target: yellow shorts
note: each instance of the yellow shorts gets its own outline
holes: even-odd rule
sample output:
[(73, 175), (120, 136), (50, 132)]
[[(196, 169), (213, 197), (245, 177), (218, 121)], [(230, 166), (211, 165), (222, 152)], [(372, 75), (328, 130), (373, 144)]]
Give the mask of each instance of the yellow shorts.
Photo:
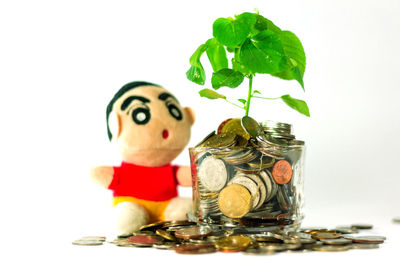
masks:
[(159, 221), (163, 221), (165, 220), (164, 216), (164, 212), (171, 200), (163, 201), (152, 201), (139, 199), (132, 197), (114, 197), (113, 200), (113, 204), (114, 206), (122, 202), (126, 202), (127, 201), (135, 203), (143, 207), (147, 212), (149, 216), (149, 223), (151, 223)]

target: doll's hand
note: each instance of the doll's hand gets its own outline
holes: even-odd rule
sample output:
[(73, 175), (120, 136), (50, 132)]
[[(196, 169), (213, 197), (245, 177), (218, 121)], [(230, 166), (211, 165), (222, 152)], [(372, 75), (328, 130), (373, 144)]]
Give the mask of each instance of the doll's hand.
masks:
[(177, 180), (179, 185), (186, 187), (190, 187), (192, 184), (191, 170), (190, 167), (186, 166), (181, 166), (183, 167), (179, 167), (177, 174)]
[(90, 176), (93, 182), (105, 188), (108, 188), (112, 181), (114, 173), (114, 168), (110, 166), (96, 166), (98, 167), (93, 167), (90, 171)]

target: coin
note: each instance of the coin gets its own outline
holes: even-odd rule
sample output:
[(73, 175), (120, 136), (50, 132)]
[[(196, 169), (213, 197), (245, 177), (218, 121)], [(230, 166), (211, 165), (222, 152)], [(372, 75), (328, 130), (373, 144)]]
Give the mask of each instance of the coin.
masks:
[(312, 234), (312, 238), (319, 240), (328, 239), (333, 239), (340, 238), (341, 236), (341, 235), (335, 232), (313, 232)]
[(152, 247), (157, 249), (161, 249), (168, 250), (173, 249), (176, 245), (176, 243), (174, 242), (162, 242), (164, 243), (157, 244), (153, 244), (153, 246)]
[(159, 221), (157, 222), (141, 226), (139, 229), (141, 231), (149, 231), (160, 228), (166, 223), (163, 221)]
[(86, 246), (94, 246), (103, 245), (103, 241), (93, 240), (81, 239), (79, 239), (72, 242), (73, 245)]
[(293, 173), (292, 167), (290, 163), (288, 161), (284, 160), (279, 160), (274, 164), (272, 172), (272, 175), (276, 183), (281, 184), (286, 184), (291, 180)]
[(379, 244), (370, 244), (358, 243), (354, 243), (353, 245), (352, 243), (352, 248), (355, 249), (375, 249), (379, 248)]
[(169, 232), (161, 229), (157, 229), (156, 232), (156, 234), (162, 237), (167, 240), (172, 241), (176, 241), (176, 238)]
[(242, 126), (241, 121), (241, 119), (237, 118), (235, 119), (230, 119), (230, 120), (225, 122), (224, 126), (221, 129), (221, 133), (232, 133), (240, 136), (247, 140), (251, 139), (250, 138), (250, 135), (245, 130)]
[(237, 184), (232, 184), (225, 187), (220, 193), (218, 197), (218, 203), (220, 211), (226, 216), (232, 218), (240, 218), (246, 215), (250, 210), (252, 206), (252, 197), (249, 191), (244, 186)]
[(229, 118), (220, 123), (220, 125), (218, 127), (217, 132), (218, 134), (222, 133), (222, 129), (226, 124), (228, 122), (233, 119), (231, 118)]
[(227, 170), (225, 164), (221, 159), (217, 159), (211, 156), (209, 156), (203, 160), (199, 168), (198, 173), (198, 177), (202, 185), (208, 190), (212, 192), (215, 192), (220, 190), (224, 187), (227, 182), (228, 176)]
[(291, 250), (295, 250), (300, 248), (302, 244), (298, 243), (293, 244), (277, 243), (259, 243), (260, 247), (261, 247), (264, 249), (266, 249), (277, 252), (282, 251)]
[(261, 125), (255, 120), (252, 118), (248, 116), (246, 116), (241, 119), (241, 124), (243, 129), (253, 138), (255, 138), (261, 134), (263, 130), (262, 129)]
[(174, 247), (175, 252), (182, 254), (200, 254), (211, 253), (216, 252), (216, 247), (215, 249), (214, 245), (196, 244), (184, 244)]
[(100, 241), (104, 241), (102, 242), (106, 241), (106, 237), (104, 236), (84, 236), (79, 239), (81, 240), (91, 240)]
[(320, 240), (322, 241), (324, 245), (345, 245), (352, 244), (352, 240), (347, 239), (343, 238), (338, 238), (334, 239), (324, 239)]
[(356, 243), (371, 244), (379, 244), (384, 243), (384, 242), (386, 239), (386, 237), (380, 236), (356, 236), (358, 237), (352, 236), (344, 236), (344, 238), (352, 240), (352, 242)]
[(212, 232), (210, 228), (206, 227), (197, 226), (193, 226), (191, 227), (190, 227), (175, 231), (174, 233), (175, 237), (182, 239), (196, 239), (205, 237), (211, 234)]
[(215, 133), (215, 131), (213, 131), (209, 134), (201, 141), (194, 147), (197, 147), (202, 146), (207, 140), (213, 136), (217, 135)]
[(206, 147), (211, 147), (220, 148), (233, 146), (236, 142), (236, 135), (231, 133), (222, 133), (210, 137), (209, 139), (204, 142), (203, 146)]
[(333, 230), (339, 233), (344, 234), (354, 234), (359, 232), (358, 229), (350, 227), (351, 226), (339, 226), (333, 229)]
[(373, 227), (373, 225), (371, 224), (352, 224), (351, 226), (352, 228), (361, 229), (372, 229)]
[(215, 246), (219, 251), (226, 252), (237, 252), (246, 250), (250, 245), (252, 243), (252, 239), (249, 237), (242, 235), (235, 235), (233, 236), (229, 236), (216, 241)]
[(250, 255), (272, 255), (276, 253), (276, 251), (263, 247), (259, 247), (255, 248), (249, 248), (244, 251), (243, 250), (243, 254)]
[(140, 235), (135, 235), (137, 236), (132, 236), (127, 238), (126, 240), (135, 246), (144, 247), (151, 247), (152, 245), (160, 243), (162, 239), (158, 236)]
[[(261, 197), (261, 193), (259, 187), (262, 186), (258, 184), (252, 179), (251, 179), (249, 175), (244, 175), (239, 173), (227, 184), (231, 185), (232, 184), (236, 184), (244, 186), (251, 194), (252, 200), (252, 209), (256, 208), (259, 202)], [(265, 185), (263, 189), (265, 190)], [(264, 196), (264, 198), (266, 194), (265, 192)], [(261, 182), (260, 178), (259, 181)]]
[(196, 223), (192, 221), (186, 220), (178, 220), (176, 221), (168, 221), (164, 223), (162, 228), (174, 227), (179, 226), (186, 226), (195, 225)]
[(313, 250), (317, 251), (326, 252), (337, 252), (346, 251), (352, 248), (351, 246), (337, 246), (327, 245), (323, 245), (321, 246), (317, 246), (313, 247)]
[(300, 227), (300, 232), (309, 233), (321, 231), (326, 231), (329, 229), (322, 227), (302, 227), (301, 229)]

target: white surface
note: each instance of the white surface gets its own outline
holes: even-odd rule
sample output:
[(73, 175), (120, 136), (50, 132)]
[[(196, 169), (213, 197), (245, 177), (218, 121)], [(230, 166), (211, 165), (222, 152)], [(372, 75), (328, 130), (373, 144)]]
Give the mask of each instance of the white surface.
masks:
[[(361, 261), (369, 265), (378, 264), (397, 253), (399, 246), (399, 225), (391, 225), (391, 218), (400, 215), (398, 160), (400, 125), (399, 87), (400, 7), (399, 1), (232, 1), (63, 1), (1, 1), (0, 6), (0, 106), (2, 125), (0, 134), (1, 172), (0, 200), (2, 213), (0, 227), (6, 250), (1, 260), (12, 259), (8, 266), (39, 262), (66, 265), (121, 263), (137, 265), (138, 259), (148, 258), (161, 264), (202, 265), (215, 259), (220, 263), (250, 264), (287, 262), (314, 265)], [(347, 252), (338, 254), (286, 254), (263, 258), (229, 254), (200, 257), (186, 257), (163, 251), (118, 249), (111, 247), (91, 248), (73, 247), (69, 244), (74, 238), (89, 234), (107, 234), (111, 194), (91, 184), (88, 178), (88, 167), (97, 164), (119, 164), (118, 155), (107, 141), (105, 123), (105, 107), (117, 89), (131, 80), (145, 80), (161, 84), (176, 94), (183, 104), (193, 107), (197, 114), (190, 145), (194, 145), (227, 117), (241, 117), (243, 112), (228, 104), (200, 98), (196, 92), (203, 88), (186, 80), (185, 73), (189, 66), (188, 59), (197, 47), (211, 36), (211, 25), (216, 18), (230, 16), (257, 8), (280, 27), (295, 32), (303, 43), (307, 56), (304, 94), (296, 83), (259, 75), (255, 80), (253, 87), (272, 97), (289, 93), (308, 102), (312, 117), (308, 119), (291, 110), (281, 103), (254, 100), (251, 113), (257, 120), (270, 119), (293, 123), (295, 134), (307, 143), (305, 191), (306, 199), (306, 224), (332, 226), (357, 222), (375, 222), (376, 231), (388, 237), (388, 241), (380, 250)], [(232, 92), (243, 97), (246, 84), (235, 90), (221, 89), (222, 93)], [(175, 162), (181, 164), (189, 164), (186, 151)], [(191, 189), (181, 189), (182, 195), (190, 195)]]

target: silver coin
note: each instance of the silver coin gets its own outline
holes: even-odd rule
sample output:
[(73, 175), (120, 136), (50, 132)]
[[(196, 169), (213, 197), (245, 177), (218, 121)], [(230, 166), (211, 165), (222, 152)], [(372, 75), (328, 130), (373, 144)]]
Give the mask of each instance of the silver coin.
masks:
[(94, 246), (103, 245), (104, 241), (92, 240), (79, 239), (72, 242), (73, 245), (88, 246)]
[(265, 171), (260, 172), (260, 175), (263, 179), (266, 185), (268, 191), (266, 199), (266, 201), (268, 201), (277, 194), (278, 186), (272, 177), (272, 174), (267, 170), (263, 170)]
[(347, 235), (342, 237), (351, 240), (355, 243), (373, 244), (378, 244), (383, 243), (386, 239), (386, 237), (382, 236), (347, 236)]
[(227, 182), (228, 176), (227, 170), (225, 164), (222, 159), (217, 159), (211, 156), (209, 156), (201, 162), (201, 164), (199, 167), (198, 176), (201, 183), (206, 189), (212, 192), (216, 192), (221, 190), (225, 186)]
[(251, 194), (253, 202), (252, 205), (253, 210), (257, 205), (259, 202), (261, 193), (260, 192), (258, 185), (253, 180), (248, 177), (243, 175), (244, 174), (238, 174), (228, 183), (229, 185), (232, 184), (238, 184), (244, 186)]
[(260, 176), (253, 174), (248, 174), (247, 177), (248, 177), (254, 181), (257, 185), (259, 189), (260, 193), (260, 198), (258, 203), (254, 209), (255, 210), (256, 210), (261, 207), (261, 206), (264, 202), (266, 199), (267, 192), (266, 187), (264, 183), (260, 177)]
[(352, 248), (355, 249), (375, 249), (379, 248), (379, 244), (368, 244), (358, 243), (354, 243), (353, 245), (352, 243)]

